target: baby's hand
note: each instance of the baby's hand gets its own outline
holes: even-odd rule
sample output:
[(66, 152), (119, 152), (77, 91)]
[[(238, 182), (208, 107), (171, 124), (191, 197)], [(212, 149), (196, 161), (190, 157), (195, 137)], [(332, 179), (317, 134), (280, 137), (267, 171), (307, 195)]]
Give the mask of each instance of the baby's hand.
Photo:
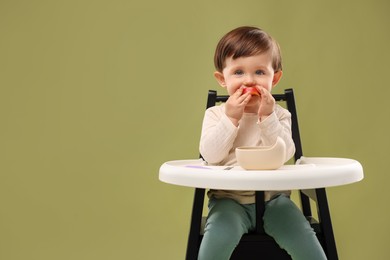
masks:
[(260, 88), (260, 92), (261, 96), (260, 100), (260, 104), (258, 112), (259, 120), (262, 121), (274, 112), (275, 106), (275, 100), (271, 93), (264, 88)]
[(225, 105), (225, 112), (226, 114), (235, 126), (238, 126), (238, 123), (242, 116), (243, 116), (244, 110), (251, 97), (250, 93), (248, 93), (242, 94), (243, 88), (241, 87), (233, 94), (229, 97)]

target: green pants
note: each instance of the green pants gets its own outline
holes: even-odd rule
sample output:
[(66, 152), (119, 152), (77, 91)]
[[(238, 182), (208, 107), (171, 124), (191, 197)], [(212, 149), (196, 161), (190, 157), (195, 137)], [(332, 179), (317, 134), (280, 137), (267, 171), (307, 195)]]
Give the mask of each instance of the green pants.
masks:
[[(255, 229), (256, 218), (255, 209), (255, 204), (251, 204), (243, 205), (231, 199), (219, 199), (211, 198), (209, 202), (209, 214), (206, 223), (204, 236), (200, 247), (198, 260), (228, 260), (240, 240), (242, 235), (250, 231)], [(326, 259), (324, 252), (312, 228), (298, 207), (286, 195), (281, 195), (267, 202), (265, 206), (265, 211), (263, 219), (264, 223), (264, 229), (267, 234), (274, 238), (281, 248), (285, 249), (291, 256), (293, 260), (321, 260)], [(262, 259), (260, 255), (258, 260)]]

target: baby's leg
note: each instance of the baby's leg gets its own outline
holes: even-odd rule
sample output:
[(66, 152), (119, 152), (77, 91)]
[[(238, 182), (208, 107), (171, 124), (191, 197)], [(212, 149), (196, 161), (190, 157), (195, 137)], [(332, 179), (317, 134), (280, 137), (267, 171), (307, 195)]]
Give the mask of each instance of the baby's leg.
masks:
[(231, 199), (211, 199), (209, 203), (209, 212), (205, 228), (205, 233), (199, 251), (198, 260), (229, 260), (232, 253), (239, 242), (243, 234), (248, 232), (248, 230), (253, 228), (254, 224), (254, 215), (250, 213), (247, 213), (246, 209), (249, 205), (242, 205)]
[(289, 198), (284, 195), (280, 195), (280, 196), (267, 203), (264, 215), (264, 228), (266, 233), (273, 237), (280, 247), (286, 250), (294, 260), (321, 260), (326, 259), (324, 252), (313, 230), (301, 211)]

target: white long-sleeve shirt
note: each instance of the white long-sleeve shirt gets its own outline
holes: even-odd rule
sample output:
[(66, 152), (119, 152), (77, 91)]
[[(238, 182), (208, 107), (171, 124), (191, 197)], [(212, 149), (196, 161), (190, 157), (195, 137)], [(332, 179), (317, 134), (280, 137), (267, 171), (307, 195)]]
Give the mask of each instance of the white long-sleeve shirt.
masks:
[[(245, 113), (239, 122), (239, 126), (237, 128), (225, 114), (225, 104), (212, 107), (206, 110), (203, 122), (200, 144), (200, 153), (208, 165), (237, 165), (235, 153), (235, 148), (241, 146), (268, 146), (273, 145), (276, 141), (277, 137), (281, 137), (286, 144), (286, 148), (285, 161), (287, 162), (294, 154), (295, 150), (295, 146), (291, 136), (291, 115), (289, 111), (278, 105), (275, 106), (275, 111), (262, 122), (258, 122), (258, 114)], [(243, 204), (255, 203), (255, 191), (212, 190), (207, 193), (209, 197), (213, 196), (217, 198), (232, 198)], [(273, 196), (280, 193), (280, 191), (265, 191), (265, 200), (269, 200)], [(284, 191), (284, 193), (289, 193), (289, 191)]]

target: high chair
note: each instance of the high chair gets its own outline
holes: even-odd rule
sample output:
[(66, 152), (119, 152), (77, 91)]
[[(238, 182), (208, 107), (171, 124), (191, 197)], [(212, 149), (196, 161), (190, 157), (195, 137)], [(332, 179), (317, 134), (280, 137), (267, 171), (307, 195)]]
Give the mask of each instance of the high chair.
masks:
[[(318, 188), (311, 190), (300, 190), (299, 195), (301, 203), (302, 212), (310, 223), (314, 230), (327, 256), (328, 260), (337, 260), (338, 256), (333, 232), (325, 188)], [(239, 244), (236, 248), (231, 257), (232, 260), (246, 260), (257, 259), (278, 260), (291, 259), (287, 252), (280, 248), (273, 239), (273, 238), (264, 233), (262, 219), (262, 217), (257, 217), (256, 229), (254, 232), (243, 235)], [(203, 227), (205, 220), (203, 216), (203, 207), (204, 203), (205, 189), (196, 187), (195, 191), (192, 211), (191, 222), (186, 255), (186, 260), (197, 260), (199, 248), (203, 235)], [(274, 97), (277, 102), (285, 102), (287, 108), (290, 112), (292, 117), (292, 137), (294, 141), (296, 149), (294, 160), (296, 161), (303, 155), (299, 129), (293, 89), (286, 89), (283, 94), (273, 94)], [(210, 90), (208, 93), (207, 108), (214, 106), (218, 103), (227, 101), (228, 96), (224, 95), (217, 95), (216, 91)], [(264, 191), (256, 191), (256, 212), (257, 216), (262, 216), (265, 208), (264, 203)], [(312, 215), (311, 206), (315, 206), (318, 214), (318, 221)]]

